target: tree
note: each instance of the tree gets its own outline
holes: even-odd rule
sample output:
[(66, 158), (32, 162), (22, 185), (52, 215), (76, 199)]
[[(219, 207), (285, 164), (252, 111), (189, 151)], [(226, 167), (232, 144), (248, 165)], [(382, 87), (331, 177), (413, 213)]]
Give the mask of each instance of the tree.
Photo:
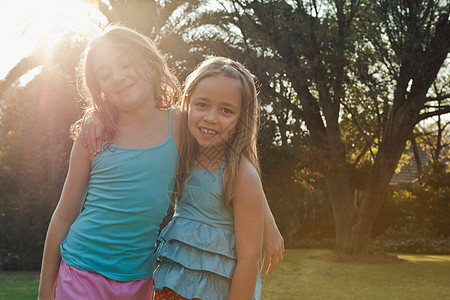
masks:
[[(429, 104), (447, 98), (449, 93), (438, 96), (430, 96), (428, 92), (447, 56), (450, 46), (449, 4), (443, 4), (439, 1), (343, 1), (256, 1), (233, 0), (221, 1), (224, 10), (203, 20), (219, 27), (217, 34), (209, 34), (201, 41), (208, 44), (208, 39), (214, 38), (214, 43), (230, 41), (240, 49), (257, 77), (268, 82), (262, 89), (290, 110), (292, 115), (300, 116), (307, 126), (312, 142), (322, 163), (319, 167), (324, 177), (333, 210), (336, 234), (335, 251), (349, 253), (367, 253), (371, 239), (371, 232), (380, 206), (388, 195), (389, 183), (413, 129), (418, 122), (433, 115), (440, 115), (450, 112), (449, 105), (430, 110)], [(371, 166), (364, 184), (364, 193), (360, 199), (355, 199), (352, 178), (352, 165), (369, 151), (371, 158)], [(352, 139), (343, 139), (348, 134), (342, 132), (345, 119), (349, 120), (354, 128), (362, 129), (359, 140), (364, 142), (356, 155), (348, 155), (356, 149), (354, 143), (346, 144)], [(345, 118), (354, 112), (356, 116), (367, 115), (373, 116), (372, 129), (355, 122), (362, 118)], [(358, 97), (363, 100), (366, 106), (351, 106)], [(292, 97), (287, 97), (283, 87), (296, 93)]]
[(5, 133), (1, 137), (2, 156), (0, 160), (0, 190), (1, 194), (0, 199), (1, 215), (0, 220), (0, 233), (2, 237), (0, 244), (0, 249), (6, 250), (10, 256), (16, 257), (15, 261), (9, 261), (4, 268), (28, 268), (35, 269), (39, 268), (41, 251), (49, 219), (54, 208), (64, 180), (71, 144), (68, 128), (80, 113), (80, 109), (75, 90), (68, 75), (57, 70), (44, 68), (39, 76), (32, 80), (28, 85), (14, 89), (9, 96), (10, 104), (3, 108), (2, 115), (2, 129)]
[(450, 49), (450, 33), (449, 12), (450, 4), (440, 5), (440, 1), (381, 1), (374, 8), (375, 15), (380, 21), (379, 26), (388, 38), (388, 43), (381, 43), (383, 35), (370, 39), (386, 63), (386, 67), (393, 71), (392, 78), (396, 84), (392, 99), (393, 103), (387, 112), (387, 118), (383, 131), (382, 139), (365, 190), (364, 196), (357, 217), (356, 226), (349, 249), (351, 251), (359, 251), (367, 249), (370, 241), (370, 234), (376, 215), (386, 195), (388, 185), (403, 151), (406, 143), (417, 123), (425, 118), (450, 112), (450, 107), (439, 107), (435, 110), (422, 113), (428, 103), (445, 99), (448, 95), (438, 98), (428, 96), (428, 92), (447, 56)]

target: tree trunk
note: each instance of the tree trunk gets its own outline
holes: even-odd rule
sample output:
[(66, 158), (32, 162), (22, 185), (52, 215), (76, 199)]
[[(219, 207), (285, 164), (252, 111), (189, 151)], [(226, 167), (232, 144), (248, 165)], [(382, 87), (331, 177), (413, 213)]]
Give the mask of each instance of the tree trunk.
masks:
[(336, 240), (335, 248), (337, 252), (343, 252), (351, 242), (351, 232), (356, 220), (357, 210), (353, 197), (353, 192), (350, 187), (350, 175), (344, 158), (344, 160), (336, 153), (330, 152), (326, 161), (324, 176), (326, 183), (333, 212), (335, 228)]
[(394, 173), (405, 147), (406, 141), (410, 137), (419, 114), (420, 109), (417, 104), (407, 100), (402, 106), (396, 107), (393, 112), (385, 132), (383, 140), (381, 144), (364, 191), (360, 206), (358, 210), (356, 221), (351, 233), (351, 242), (344, 251), (351, 254), (356, 253), (363, 253), (367, 254), (370, 246), (372, 229), (381, 206), (386, 198), (389, 191), (389, 183)]

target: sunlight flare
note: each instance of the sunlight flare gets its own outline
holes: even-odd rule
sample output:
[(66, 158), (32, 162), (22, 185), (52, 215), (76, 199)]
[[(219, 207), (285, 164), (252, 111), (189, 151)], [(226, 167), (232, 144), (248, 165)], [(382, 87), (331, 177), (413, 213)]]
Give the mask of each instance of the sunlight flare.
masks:
[(54, 47), (70, 34), (74, 38), (82, 36), (90, 36), (94, 35), (100, 31), (101, 27), (108, 23), (106, 17), (98, 10), (99, 0), (42, 0), (38, 1), (32, 0), (18, 0), (16, 1), (2, 1), (0, 5), (0, 38), (7, 41), (8, 47), (2, 51), (4, 58), (0, 65), (0, 79), (22, 58), (27, 56), (39, 49), (47, 56), (51, 56)]

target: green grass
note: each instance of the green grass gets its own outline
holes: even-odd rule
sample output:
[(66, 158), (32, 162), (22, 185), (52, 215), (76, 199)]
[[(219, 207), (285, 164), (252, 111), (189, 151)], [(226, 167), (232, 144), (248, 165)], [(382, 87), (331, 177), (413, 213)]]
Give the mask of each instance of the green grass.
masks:
[[(430, 300), (437, 299), (450, 299), (450, 256), (424, 255), (399, 255), (399, 258), (409, 261), (408, 263), (398, 264), (355, 264), (328, 262), (312, 258), (325, 253), (329, 250), (287, 250), (282, 263), (269, 277), (263, 277), (263, 300), (332, 299), (381, 299), (409, 300), (422, 299)], [(37, 299), (38, 274), (29, 272), (0, 272), (0, 299), (19, 300)]]
[(37, 298), (37, 293), (39, 282), (39, 274), (36, 272), (0, 272), (0, 300), (27, 300), (31, 299), (36, 300)]
[(408, 261), (408, 263), (398, 264), (352, 264), (321, 261), (311, 258), (328, 252), (326, 250), (286, 250), (283, 261), (270, 277), (263, 277), (263, 294), (262, 299), (267, 300), (284, 299), (282, 300), (313, 299), (385, 299), (406, 300), (423, 299), (429, 300), (436, 299), (450, 299), (450, 256), (418, 255), (398, 255), (398, 257)]

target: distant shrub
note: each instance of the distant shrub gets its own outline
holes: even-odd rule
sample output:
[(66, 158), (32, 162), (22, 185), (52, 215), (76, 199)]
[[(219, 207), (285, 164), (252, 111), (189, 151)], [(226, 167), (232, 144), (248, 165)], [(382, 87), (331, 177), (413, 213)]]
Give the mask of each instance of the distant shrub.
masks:
[(295, 240), (291, 240), (286, 242), (286, 246), (287, 248), (308, 249), (333, 249), (335, 245), (335, 239), (333, 238), (325, 238), (321, 239), (309, 239)]
[(382, 250), (388, 252), (416, 253), (425, 254), (450, 254), (450, 238), (439, 239), (421, 238), (423, 237), (412, 238), (390, 239), (384, 237), (380, 237), (375, 240), (372, 244), (373, 249), (378, 250)]

